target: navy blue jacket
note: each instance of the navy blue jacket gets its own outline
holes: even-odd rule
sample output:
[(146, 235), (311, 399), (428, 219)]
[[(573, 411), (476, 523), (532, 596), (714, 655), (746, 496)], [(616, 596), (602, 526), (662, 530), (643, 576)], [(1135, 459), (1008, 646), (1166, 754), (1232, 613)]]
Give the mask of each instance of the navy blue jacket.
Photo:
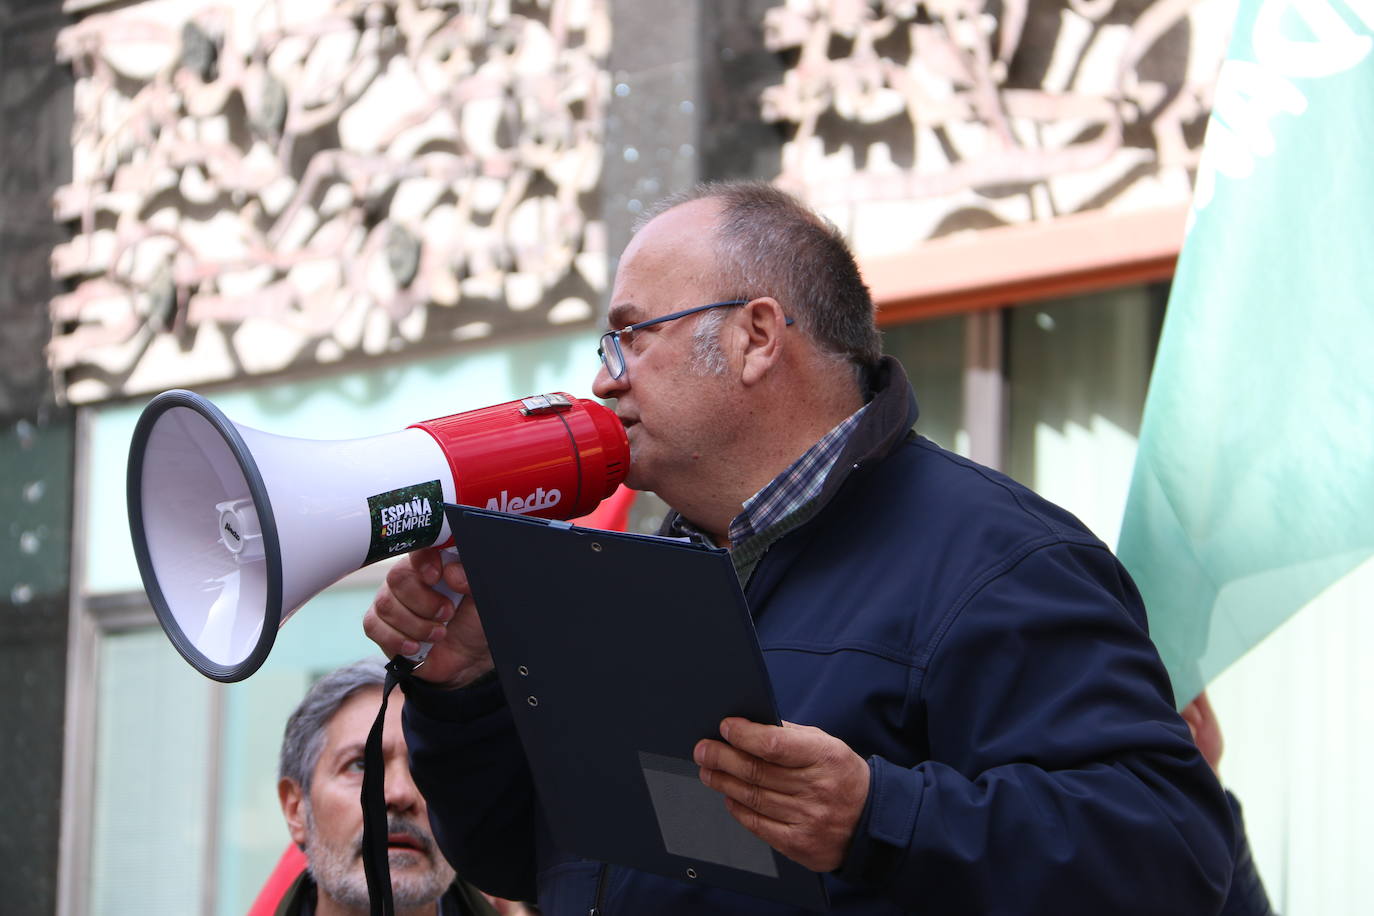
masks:
[[(1167, 677), (1150, 640), (1139, 594), (1110, 551), (1069, 514), (1009, 479), (912, 434), (916, 403), (899, 365), (888, 358), (877, 375), (876, 394), (822, 492), (823, 509), (769, 547), (745, 590), (783, 718), (837, 735), (870, 763), (871, 793), (844, 864), (825, 878), (836, 913), (1015, 914), (1216, 914), (1231, 879), (1233, 819), (1221, 789), (1176, 713)], [(600, 913), (791, 913), (766, 901), (573, 858), (552, 846), (499, 685), (490, 682), (447, 693), (409, 684), (405, 720), (414, 776), (428, 803), (437, 840), (459, 872), (491, 894), (538, 901), (547, 915), (586, 914), (600, 899)]]

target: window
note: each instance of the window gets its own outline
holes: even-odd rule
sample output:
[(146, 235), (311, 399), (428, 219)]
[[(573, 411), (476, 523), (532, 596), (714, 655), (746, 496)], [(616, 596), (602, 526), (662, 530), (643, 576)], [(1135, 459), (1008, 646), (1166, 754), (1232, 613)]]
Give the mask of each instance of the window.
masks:
[(1167, 299), (1167, 285), (1154, 283), (1012, 308), (1007, 312), (1007, 362), (1009, 435), (1005, 467), (1013, 478), (1074, 513), (1109, 546), (1115, 545), (1128, 491), (1148, 382)]
[(969, 443), (964, 418), (965, 404), (966, 316), (953, 316), (883, 328), (884, 350), (902, 362), (916, 395), (920, 412), (916, 427), (921, 434), (944, 447), (962, 454), (969, 454)]
[(88, 912), (148, 916), (202, 911), (212, 834), (205, 829), (213, 799), (213, 775), (216, 753), (215, 686), (182, 662), (160, 630), (143, 628), (104, 634), (99, 647), (98, 716)]

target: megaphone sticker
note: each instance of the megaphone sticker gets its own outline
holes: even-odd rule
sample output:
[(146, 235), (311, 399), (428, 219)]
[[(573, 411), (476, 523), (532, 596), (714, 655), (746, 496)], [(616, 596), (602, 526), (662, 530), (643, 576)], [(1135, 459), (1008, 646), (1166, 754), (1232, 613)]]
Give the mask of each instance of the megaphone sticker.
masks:
[(371, 526), (371, 541), (364, 565), (422, 546), (433, 544), (440, 534), (443, 523), (443, 495), (441, 482), (437, 479), (395, 489), (368, 497)]

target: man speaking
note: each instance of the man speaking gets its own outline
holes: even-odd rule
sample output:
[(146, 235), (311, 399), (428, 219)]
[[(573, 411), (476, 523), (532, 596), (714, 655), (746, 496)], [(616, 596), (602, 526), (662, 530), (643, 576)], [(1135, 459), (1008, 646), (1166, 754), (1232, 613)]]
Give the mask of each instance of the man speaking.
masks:
[[(730, 719), (692, 751), (701, 776), (741, 824), (782, 854), (822, 874), (836, 913), (1203, 914), (1220, 910), (1232, 870), (1232, 821), (1223, 793), (1178, 716), (1134, 586), (1106, 547), (1072, 516), (1002, 475), (941, 449), (914, 432), (917, 404), (900, 364), (881, 354), (874, 305), (839, 232), (787, 195), (764, 184), (705, 185), (656, 209), (619, 260), (594, 392), (614, 400), (631, 445), (630, 486), (655, 492), (673, 508), (664, 530), (728, 547), (744, 587), (784, 726)], [(785, 913), (777, 904), (571, 856), (549, 835), (471, 598), (457, 608), (430, 587), (439, 580), (465, 594), (465, 571), (424, 550), (393, 568), (365, 618), (364, 631), (389, 654), (412, 654), (423, 640), (436, 644), (406, 688), (405, 724), (416, 781), (428, 801), (438, 842), (464, 875), (491, 894), (537, 899), (544, 913)], [(654, 614), (655, 595), (644, 594), (643, 613)]]

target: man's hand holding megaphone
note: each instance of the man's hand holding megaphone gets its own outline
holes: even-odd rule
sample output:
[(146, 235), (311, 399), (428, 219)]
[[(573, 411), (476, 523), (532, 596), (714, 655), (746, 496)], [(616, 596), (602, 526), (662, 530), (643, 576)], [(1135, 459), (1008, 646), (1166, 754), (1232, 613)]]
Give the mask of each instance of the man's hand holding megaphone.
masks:
[[(495, 668), (485, 634), (469, 589), (466, 573), (461, 562), (444, 562), (443, 552), (435, 547), (411, 552), (397, 561), (387, 573), (386, 579), (364, 617), (364, 631), (388, 656), (417, 654), (421, 643), (433, 643), (423, 663), (414, 670), (413, 676), (442, 687), (459, 687), (468, 685)], [(441, 585), (452, 594), (452, 598), (436, 590)]]

